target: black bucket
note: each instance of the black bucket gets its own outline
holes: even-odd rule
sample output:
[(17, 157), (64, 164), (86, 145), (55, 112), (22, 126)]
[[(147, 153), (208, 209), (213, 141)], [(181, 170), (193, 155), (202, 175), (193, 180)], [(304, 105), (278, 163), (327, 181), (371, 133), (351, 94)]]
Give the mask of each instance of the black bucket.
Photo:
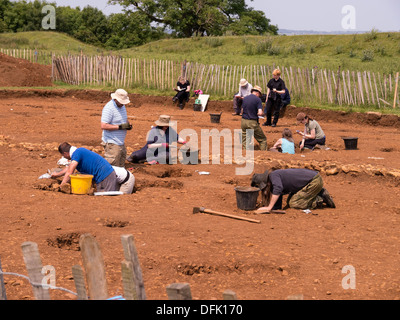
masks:
[(251, 187), (236, 187), (235, 189), (236, 193), (237, 207), (242, 210), (248, 210), (246, 211), (255, 210), (257, 206), (257, 201), (260, 189), (259, 188)]
[(211, 123), (220, 123), (220, 120), (222, 112), (218, 114), (210, 114), (211, 119)]
[(193, 106), (194, 111), (201, 111), (202, 109), (202, 105), (200, 104), (194, 104), (194, 108)]
[(357, 148), (358, 138), (356, 137), (342, 137), (342, 138), (344, 141), (346, 150), (356, 150)]

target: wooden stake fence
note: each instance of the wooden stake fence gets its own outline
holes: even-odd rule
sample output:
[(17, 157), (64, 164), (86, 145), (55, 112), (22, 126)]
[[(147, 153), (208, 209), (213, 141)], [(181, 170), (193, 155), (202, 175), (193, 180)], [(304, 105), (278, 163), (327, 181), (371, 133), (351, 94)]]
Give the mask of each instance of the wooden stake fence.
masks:
[[(26, 59), (32, 62), (52, 64), (52, 79), (75, 85), (106, 86), (122, 87), (126, 88), (145, 87), (162, 91), (171, 91), (176, 85), (179, 76), (184, 75), (190, 82), (193, 90), (199, 89), (208, 94), (230, 98), (238, 91), (240, 78), (245, 78), (253, 85), (259, 85), (266, 92), (266, 86), (272, 75), (275, 65), (269, 66), (256, 65), (244, 66), (207, 65), (186, 61), (180, 62), (164, 60), (128, 58), (113, 55), (87, 56), (82, 53), (78, 55), (58, 55), (27, 49), (0, 49), (2, 53), (18, 58)], [(293, 103), (300, 100), (307, 103), (316, 103), (355, 106), (372, 105), (379, 107), (387, 106), (393, 98), (393, 108), (399, 105), (398, 85), (399, 79), (399, 72), (394, 77), (394, 84), (392, 74), (378, 74), (365, 71), (345, 71), (340, 68), (336, 71), (316, 68), (311, 69), (280, 66), (282, 72), (281, 76), (289, 89)]]
[[(109, 298), (107, 284), (105, 268), (102, 254), (98, 243), (92, 235), (88, 234), (83, 234), (80, 238), (79, 243), (82, 255), (83, 268), (79, 265), (72, 266), (72, 272), (76, 290), (75, 294), (78, 300), (106, 300), (114, 298)], [(123, 300), (145, 300), (146, 297), (142, 272), (137, 252), (132, 235), (122, 235), (121, 240), (125, 259), (121, 262), (122, 279), (124, 294)], [(42, 285), (44, 277), (42, 273), (42, 263), (37, 244), (33, 242), (24, 242), (21, 246), (26, 267), (29, 276), (29, 280), (32, 285), (34, 296), (36, 300), (50, 300), (49, 286)], [(192, 300), (190, 285), (186, 283), (174, 283), (166, 286), (166, 292), (169, 300)], [(3, 274), (10, 274), (3, 271), (0, 259), (0, 300), (7, 300)], [(236, 293), (230, 290), (225, 290), (222, 295), (223, 300), (237, 300)], [(58, 288), (68, 291), (68, 289)], [(87, 285), (86, 289), (85, 281)]]

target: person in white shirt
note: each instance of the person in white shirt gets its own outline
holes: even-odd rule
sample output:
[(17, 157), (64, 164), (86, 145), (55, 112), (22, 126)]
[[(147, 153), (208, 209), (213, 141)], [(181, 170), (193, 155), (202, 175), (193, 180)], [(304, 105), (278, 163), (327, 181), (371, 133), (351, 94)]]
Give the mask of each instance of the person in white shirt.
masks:
[(251, 94), (251, 89), (252, 91), (253, 87), (246, 79), (241, 79), (239, 84), (239, 88), (238, 93), (234, 95), (233, 103), (234, 113), (231, 115), (241, 115), (242, 104), (243, 98)]
[(105, 105), (102, 111), (101, 121), (102, 137), (102, 143), (104, 146), (104, 157), (111, 165), (123, 167), (125, 163), (126, 153), (125, 141), (127, 130), (132, 130), (132, 126), (128, 121), (127, 113), (125, 105), (130, 103), (128, 93), (122, 89), (118, 89), (116, 92), (111, 94), (112, 99)]

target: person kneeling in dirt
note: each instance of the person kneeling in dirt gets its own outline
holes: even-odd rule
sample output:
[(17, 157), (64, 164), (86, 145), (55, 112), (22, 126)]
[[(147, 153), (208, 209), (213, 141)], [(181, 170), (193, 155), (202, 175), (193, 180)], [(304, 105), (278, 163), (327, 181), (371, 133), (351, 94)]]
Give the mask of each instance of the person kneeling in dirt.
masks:
[(263, 191), (265, 194), (265, 202), (269, 205), (259, 209), (269, 211), (282, 209), (282, 199), (283, 195), (290, 194), (287, 201), (288, 207), (296, 209), (309, 209), (322, 208), (325, 202), (326, 206), (334, 209), (336, 206), (328, 192), (323, 186), (323, 180), (319, 173), (315, 171), (307, 169), (281, 169), (270, 172), (266, 171), (263, 175), (266, 180), (265, 187)]
[(70, 175), (74, 173), (75, 170), (83, 174), (93, 175), (93, 180), (96, 185), (97, 192), (118, 191), (119, 185), (115, 171), (108, 161), (98, 154), (85, 148), (78, 148), (71, 146), (69, 143), (65, 142), (59, 145), (58, 150), (63, 157), (71, 161), (70, 165), (59, 172), (53, 172), (51, 176), (56, 177), (64, 176), (61, 185), (62, 186), (70, 181)]
[(125, 168), (123, 167), (113, 166), (113, 168), (116, 174), (118, 183), (119, 183), (119, 191), (123, 192), (125, 194), (132, 194), (134, 188), (135, 182), (135, 178), (133, 174)]
[(304, 125), (304, 132), (297, 130), (296, 133), (303, 136), (302, 140), (299, 145), (301, 150), (305, 148), (313, 150), (315, 147), (324, 146), (326, 141), (325, 134), (318, 122), (303, 113), (298, 113), (296, 118), (297, 122)]
[(295, 146), (291, 130), (289, 128), (285, 128), (282, 133), (282, 138), (278, 139), (274, 146), (269, 149), (269, 151), (285, 153), (291, 154), (295, 154)]
[(148, 135), (147, 142), (145, 146), (139, 150), (132, 153), (127, 159), (128, 162), (135, 163), (146, 160), (150, 164), (159, 164), (157, 163), (165, 164), (169, 164), (169, 154), (170, 144), (174, 142), (181, 144), (186, 144), (187, 142), (179, 137), (175, 130), (171, 126), (171, 117), (167, 115), (161, 115), (157, 121), (155, 121), (156, 126), (151, 129)]

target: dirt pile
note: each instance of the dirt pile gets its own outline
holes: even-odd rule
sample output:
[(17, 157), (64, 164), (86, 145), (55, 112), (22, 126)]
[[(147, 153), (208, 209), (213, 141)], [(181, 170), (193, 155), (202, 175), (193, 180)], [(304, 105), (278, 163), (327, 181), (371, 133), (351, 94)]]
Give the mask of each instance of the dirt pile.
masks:
[(0, 87), (39, 87), (52, 86), (51, 75), (51, 67), (30, 62), (26, 60), (14, 58), (1, 53), (0, 54)]

